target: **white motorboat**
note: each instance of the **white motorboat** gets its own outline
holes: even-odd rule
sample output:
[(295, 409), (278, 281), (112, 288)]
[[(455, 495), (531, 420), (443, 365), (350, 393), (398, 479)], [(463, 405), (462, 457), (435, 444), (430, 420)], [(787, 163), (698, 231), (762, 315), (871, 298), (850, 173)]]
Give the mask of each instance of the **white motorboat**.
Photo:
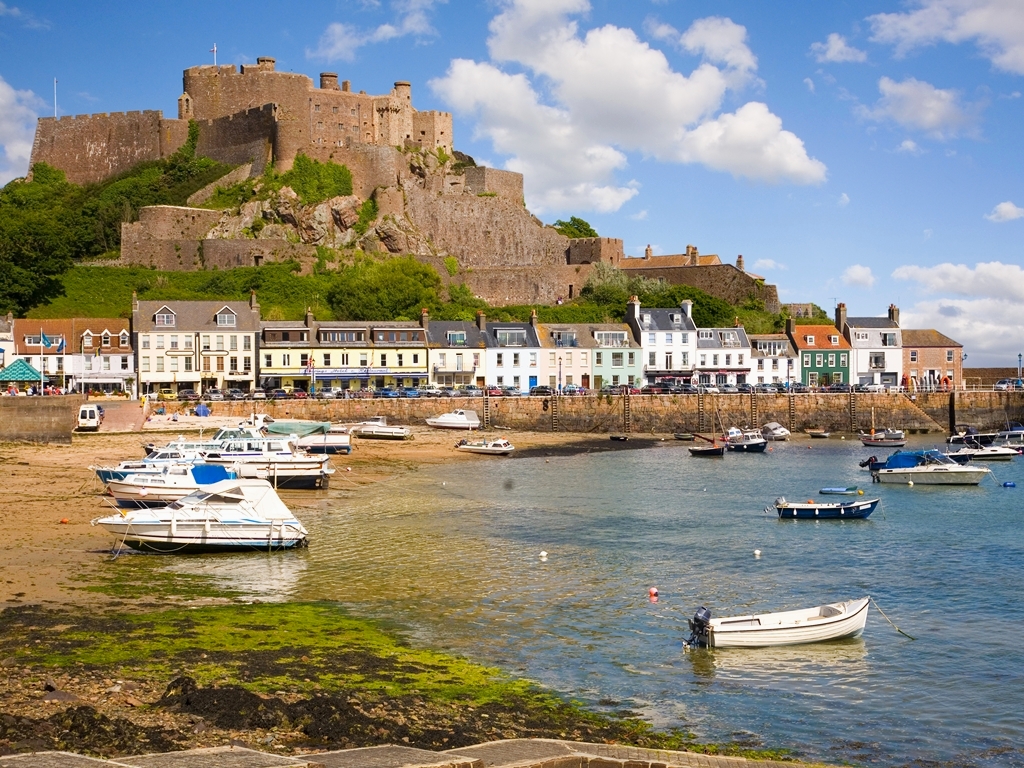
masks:
[(267, 479), (276, 487), (293, 488), (327, 488), (329, 479), (335, 470), (329, 466), (330, 456), (311, 454), (298, 448), (293, 437), (286, 438), (275, 436), (227, 440), (220, 450), (208, 453), (205, 459), (206, 463), (231, 467), (238, 465), (237, 472), (243, 477), (255, 477)]
[(350, 454), (352, 449), (351, 438), (347, 427), (326, 422), (308, 421), (278, 421), (267, 418), (264, 429), (270, 435), (291, 436), (296, 448), (315, 454)]
[(770, 422), (763, 425), (761, 431), (762, 436), (767, 440), (772, 441), (786, 441), (792, 433), (788, 429), (777, 422)]
[(480, 426), (480, 421), (476, 412), (472, 410), (456, 409), (455, 411), (426, 419), (426, 423), (430, 426), (438, 428), (459, 429), (478, 429)]
[(945, 454), (955, 459), (959, 457), (965, 458), (974, 461), (1010, 461), (1021, 454), (1017, 449), (1003, 445), (994, 445), (974, 447), (967, 445), (955, 451)]
[(873, 430), (868, 433), (861, 433), (860, 438), (863, 445), (869, 447), (902, 447), (906, 445), (907, 439), (905, 434), (902, 430), (892, 429), (884, 429), (879, 431)]
[(220, 428), (211, 438), (204, 440), (186, 440), (183, 435), (179, 435), (176, 439), (163, 446), (159, 446), (154, 443), (144, 444), (144, 448), (150, 456), (161, 450), (198, 451), (204, 452), (218, 449), (225, 440), (247, 437), (258, 437), (263, 434), (258, 427), (248, 426), (244, 423), (235, 428)]
[(122, 510), (117, 514), (92, 520), (92, 524), (102, 527), (114, 536), (117, 542), (138, 550), (171, 553), (230, 551), (270, 551), (306, 546), (308, 533), (265, 479), (228, 479), (207, 486), (164, 507), (149, 509)]
[(402, 440), (409, 439), (412, 435), (410, 428), (406, 426), (388, 425), (386, 416), (377, 416), (348, 426), (349, 432), (361, 438), (373, 439)]
[(456, 449), (465, 452), (488, 455), (499, 455), (506, 456), (512, 453), (515, 449), (513, 445), (506, 439), (502, 438), (500, 439), (486, 439), (474, 441), (469, 441), (464, 439), (455, 444)]
[(220, 465), (196, 464), (189, 466), (169, 466), (159, 473), (130, 474), (123, 479), (112, 479), (107, 485), (107, 490), (120, 508), (143, 508), (164, 506), (199, 490), (205, 486), (227, 479), (235, 479), (237, 474)]
[(750, 648), (802, 644), (837, 640), (859, 636), (864, 631), (870, 598), (864, 598), (829, 604), (807, 609), (713, 619), (709, 610), (702, 606), (690, 621), (691, 635), (685, 646), (700, 646), (718, 648)]
[(924, 451), (897, 451), (890, 456), (881, 467), (871, 469), (873, 478), (876, 482), (895, 484), (954, 485), (978, 485), (986, 477), (991, 476), (991, 470), (985, 467), (962, 465), (936, 450)]
[(120, 462), (116, 467), (90, 467), (102, 482), (106, 484), (115, 479), (122, 480), (130, 474), (141, 474), (146, 473), (159, 474), (169, 467), (181, 467), (204, 461), (206, 455), (204, 451), (191, 450), (161, 449), (141, 460), (129, 460)]

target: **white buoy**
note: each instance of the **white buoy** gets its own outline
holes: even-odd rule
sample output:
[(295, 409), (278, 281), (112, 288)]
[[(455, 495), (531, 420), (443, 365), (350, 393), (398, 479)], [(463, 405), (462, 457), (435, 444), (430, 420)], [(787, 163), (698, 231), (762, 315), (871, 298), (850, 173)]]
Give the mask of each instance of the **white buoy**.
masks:
[(541, 561), (546, 561), (548, 554), (546, 551), (542, 551), (539, 553), (539, 557)]
[(755, 548), (754, 553), (755, 558), (760, 558), (761, 554), (761, 550)]
[(908, 481), (908, 486), (912, 487), (913, 485), (914, 487), (914, 482), (911, 480)]

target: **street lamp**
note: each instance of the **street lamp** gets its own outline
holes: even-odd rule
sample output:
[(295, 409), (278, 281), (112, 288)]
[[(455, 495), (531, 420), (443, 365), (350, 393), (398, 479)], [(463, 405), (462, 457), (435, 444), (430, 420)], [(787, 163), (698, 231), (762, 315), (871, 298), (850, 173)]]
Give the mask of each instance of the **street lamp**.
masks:
[(1018, 378), (1022, 378), (1022, 359), (1024, 359), (1024, 354), (1018, 353)]
[(558, 358), (559, 373), (558, 371), (558, 391), (560, 395), (562, 388), (562, 358), (560, 355)]

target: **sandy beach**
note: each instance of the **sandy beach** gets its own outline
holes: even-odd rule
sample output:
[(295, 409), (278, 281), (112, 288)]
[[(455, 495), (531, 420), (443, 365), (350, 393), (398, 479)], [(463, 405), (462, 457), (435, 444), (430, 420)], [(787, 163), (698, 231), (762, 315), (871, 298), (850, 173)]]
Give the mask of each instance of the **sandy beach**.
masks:
[[(0, 464), (7, 479), (2, 510), (7, 536), (6, 546), (0, 549), (0, 566), (4, 588), (0, 598), (0, 608), (27, 603), (78, 604), (106, 600), (102, 594), (84, 591), (91, 572), (109, 558), (112, 543), (107, 533), (89, 524), (92, 519), (108, 514), (113, 505), (90, 466), (112, 465), (127, 459), (142, 459), (146, 442), (164, 443), (183, 433), (197, 437), (200, 422), (207, 437), (218, 427), (238, 421), (184, 418), (175, 423), (168, 418), (150, 420), (142, 432), (75, 434), (71, 445), (0, 444)], [(511, 458), (476, 456), (454, 450), (454, 444), (466, 433), (413, 427), (413, 439), (405, 441), (355, 439), (351, 455), (333, 457), (332, 466), (337, 470), (331, 481), (335, 487), (350, 486), (354, 488), (390, 479), (423, 466), (470, 461), (512, 461), (524, 456), (635, 449), (662, 440), (663, 436), (635, 437), (626, 442), (610, 441), (606, 435), (584, 435), (569, 433), (492, 433), (510, 439), (517, 449)]]

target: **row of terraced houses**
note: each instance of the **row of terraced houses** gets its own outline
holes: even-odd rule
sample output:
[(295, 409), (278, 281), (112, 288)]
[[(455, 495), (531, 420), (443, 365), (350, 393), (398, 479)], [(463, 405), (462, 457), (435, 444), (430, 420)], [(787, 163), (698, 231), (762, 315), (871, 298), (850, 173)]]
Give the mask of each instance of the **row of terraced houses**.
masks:
[(697, 328), (689, 300), (674, 308), (643, 308), (635, 297), (628, 303), (625, 323), (540, 323), (535, 313), (528, 322), (489, 321), (481, 312), (475, 322), (436, 321), (424, 309), (419, 321), (318, 321), (308, 312), (301, 321), (262, 321), (255, 294), (247, 301), (133, 301), (132, 319), (0, 319), (0, 366), (20, 359), (33, 366), (50, 385), (77, 391), (124, 391), (133, 395), (182, 390), (283, 388), (352, 390), (426, 386), (500, 386), (527, 392), (539, 384), (558, 390), (667, 382), (711, 385), (799, 383), (813, 387), (842, 383), (902, 386), (911, 389), (961, 388), (963, 347), (937, 331), (902, 329), (895, 305), (885, 317), (848, 317), (844, 303), (837, 306), (834, 325), (803, 325), (789, 319), (784, 334), (747, 334), (743, 327)]

